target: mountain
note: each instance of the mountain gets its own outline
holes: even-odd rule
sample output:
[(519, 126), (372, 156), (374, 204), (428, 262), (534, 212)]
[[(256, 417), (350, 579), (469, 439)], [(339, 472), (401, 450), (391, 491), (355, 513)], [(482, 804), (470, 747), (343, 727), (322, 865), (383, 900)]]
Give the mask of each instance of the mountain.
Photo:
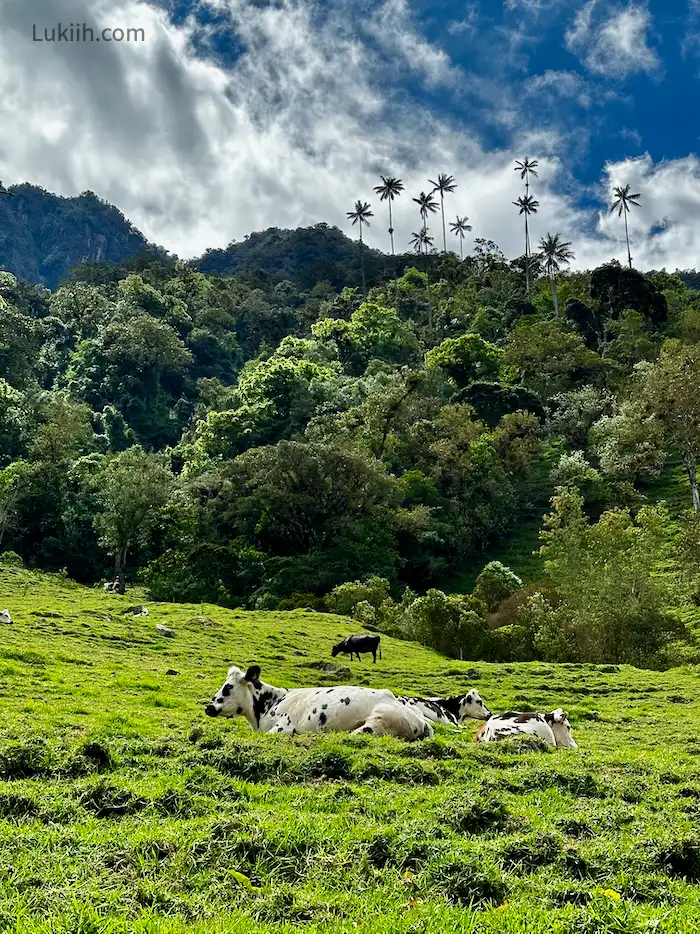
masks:
[(148, 242), (117, 208), (88, 191), (76, 197), (65, 198), (28, 183), (9, 188), (12, 195), (0, 197), (0, 265), (18, 277), (34, 284), (55, 288), (73, 265), (84, 260), (118, 263), (143, 251), (164, 252)]
[[(210, 249), (193, 264), (202, 272), (209, 275), (228, 276), (254, 276), (268, 284), (290, 279), (300, 290), (312, 289), (317, 283), (327, 282), (339, 290), (346, 286), (357, 286), (361, 281), (360, 240), (349, 239), (339, 228), (320, 223), (313, 226), (294, 230), (274, 228), (252, 233), (241, 242), (233, 242), (224, 249)], [(366, 273), (368, 283), (374, 283), (391, 272), (391, 257), (364, 245), (363, 250)], [(396, 257), (397, 270), (401, 273), (407, 265), (416, 265), (417, 257), (413, 254), (406, 257)]]

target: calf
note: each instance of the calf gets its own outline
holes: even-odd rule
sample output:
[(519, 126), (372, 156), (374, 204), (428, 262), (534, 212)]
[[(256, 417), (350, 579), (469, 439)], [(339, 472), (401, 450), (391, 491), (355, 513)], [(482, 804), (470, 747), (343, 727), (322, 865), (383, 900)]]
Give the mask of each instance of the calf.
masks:
[(359, 662), (361, 659), (360, 652), (368, 653), (372, 653), (375, 665), (378, 651), (380, 660), (382, 657), (379, 635), (364, 635), (354, 635), (347, 637), (332, 648), (332, 657), (336, 657), (339, 653), (350, 654), (350, 661), (356, 653)]
[(432, 737), (435, 733), (430, 723), (417, 712), (400, 704), (391, 691), (350, 686), (292, 689), (280, 688), (260, 681), (260, 666), (254, 665), (245, 672), (234, 666), (229, 669), (225, 683), (205, 709), (206, 715), (232, 717), (242, 714), (253, 729), (270, 733), (294, 735), (298, 733), (332, 731), (389, 735), (410, 741)]
[(5, 609), (0, 612), (0, 624), (12, 624), (13, 622), (9, 609)]
[(567, 714), (561, 707), (550, 713), (544, 714), (509, 712), (491, 717), (484, 726), (479, 729), (474, 738), (474, 742), (491, 742), (506, 739), (525, 734), (537, 737), (550, 746), (559, 747), (578, 748), (571, 733), (571, 726)]
[(484, 703), (479, 693), (475, 688), (466, 693), (456, 697), (442, 698), (399, 697), (399, 702), (409, 706), (416, 710), (425, 718), (433, 722), (454, 725), (460, 725), (468, 718), (487, 720), (492, 716), (491, 712)]

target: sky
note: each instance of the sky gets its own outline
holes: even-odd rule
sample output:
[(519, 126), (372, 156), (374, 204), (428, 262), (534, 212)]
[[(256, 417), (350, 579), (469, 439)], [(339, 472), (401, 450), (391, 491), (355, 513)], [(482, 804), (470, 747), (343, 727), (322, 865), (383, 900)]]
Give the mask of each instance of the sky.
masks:
[[(185, 259), (271, 226), (294, 227), (325, 222), (357, 235), (346, 216), (357, 199), (369, 202), (374, 215), (364, 237), (371, 246), (389, 250), (387, 207), (373, 191), (382, 174), (401, 177), (406, 190), (393, 206), (397, 249), (406, 250), (412, 233), (422, 226), (414, 199), (440, 172), (454, 175), (458, 188), (444, 200), (448, 222), (466, 214), (473, 229), (464, 246), (469, 251), (475, 237), (493, 239), (510, 258), (524, 253), (524, 224), (512, 202), (524, 192), (514, 160), (538, 159), (540, 171), (531, 188), (541, 207), (532, 221), (533, 240), (555, 232), (572, 243), (578, 269), (626, 256), (623, 220), (608, 212), (613, 186), (630, 184), (642, 204), (629, 215), (633, 257), (639, 269), (700, 267), (700, 0), (212, 0), (0, 0), (0, 177), (6, 185), (27, 181), (67, 197), (88, 189), (114, 204), (151, 240)], [(143, 29), (143, 41), (45, 41), (57, 25), (88, 25), (98, 37), (103, 29)], [(437, 214), (429, 221), (436, 246), (442, 247), (442, 226)], [(448, 227), (448, 249), (459, 248)]]

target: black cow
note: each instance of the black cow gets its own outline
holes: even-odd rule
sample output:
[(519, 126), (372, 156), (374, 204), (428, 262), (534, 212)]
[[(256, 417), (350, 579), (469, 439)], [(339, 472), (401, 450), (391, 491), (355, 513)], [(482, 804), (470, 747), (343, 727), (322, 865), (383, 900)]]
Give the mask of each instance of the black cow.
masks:
[(346, 638), (332, 648), (332, 656), (335, 657), (340, 653), (349, 654), (352, 661), (353, 654), (357, 655), (358, 661), (361, 661), (360, 652), (368, 653), (372, 653), (374, 662), (376, 665), (377, 653), (379, 651), (379, 658), (382, 658), (380, 643), (380, 636), (362, 635), (353, 635)]

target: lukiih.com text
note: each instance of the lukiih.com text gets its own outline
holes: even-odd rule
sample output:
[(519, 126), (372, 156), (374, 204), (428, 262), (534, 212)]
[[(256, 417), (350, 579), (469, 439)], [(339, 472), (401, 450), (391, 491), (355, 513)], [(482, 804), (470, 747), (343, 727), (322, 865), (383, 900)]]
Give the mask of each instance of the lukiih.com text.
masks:
[(85, 23), (70, 23), (64, 26), (59, 22), (56, 26), (40, 28), (33, 24), (32, 39), (36, 42), (97, 42), (102, 41), (109, 42), (113, 41), (120, 42), (124, 41), (133, 42), (145, 41), (145, 32), (143, 28), (114, 28), (94, 29)]

